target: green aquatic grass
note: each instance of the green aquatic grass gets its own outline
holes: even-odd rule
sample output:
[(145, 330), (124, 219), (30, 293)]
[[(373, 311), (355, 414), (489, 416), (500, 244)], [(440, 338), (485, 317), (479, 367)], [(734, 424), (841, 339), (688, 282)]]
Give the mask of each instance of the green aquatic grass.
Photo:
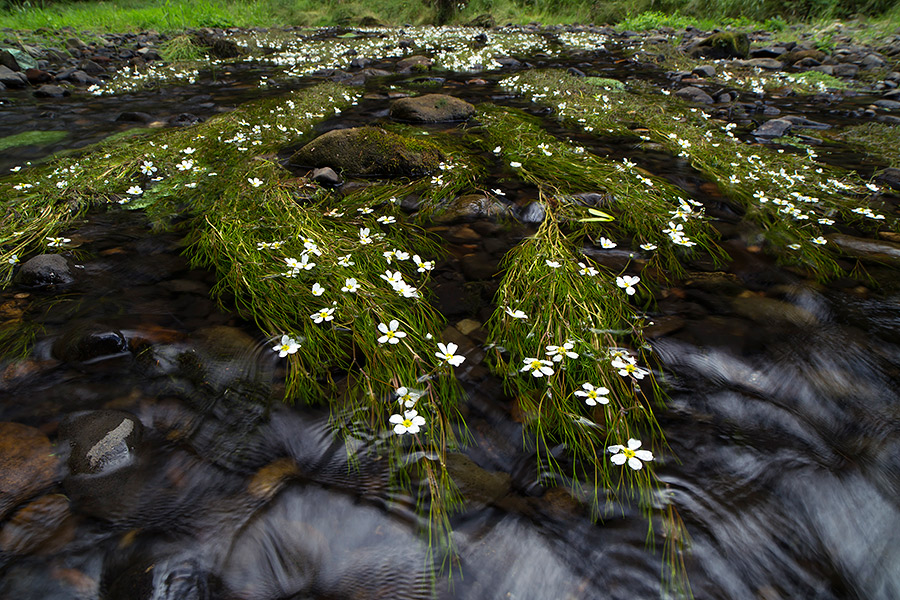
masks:
[(701, 109), (689, 106), (650, 87), (635, 86), (627, 92), (598, 93), (595, 89), (560, 71), (532, 71), (505, 80), (504, 84), (534, 101), (554, 107), (561, 121), (594, 134), (630, 135), (649, 143), (660, 144), (675, 156), (680, 156), (716, 185), (724, 197), (742, 210), (744, 219), (760, 228), (758, 238), (747, 241), (771, 249), (780, 261), (809, 269), (815, 276), (825, 279), (842, 274), (843, 270), (837, 262), (837, 251), (824, 237), (840, 221), (868, 231), (875, 231), (882, 225), (893, 226), (892, 222), (880, 213), (878, 190), (872, 190), (856, 175), (817, 163), (813, 152), (797, 155), (760, 144), (748, 146), (735, 136), (733, 125), (716, 121)]
[(893, 124), (871, 122), (860, 125), (844, 127), (827, 133), (828, 137), (849, 144), (864, 153), (876, 157), (892, 167), (900, 167), (900, 148), (897, 143), (900, 135), (900, 127)]
[(6, 151), (12, 148), (16, 148), (24, 146), (44, 146), (56, 143), (64, 139), (69, 135), (67, 131), (51, 130), (45, 131), (33, 130), (0, 138), (0, 151)]

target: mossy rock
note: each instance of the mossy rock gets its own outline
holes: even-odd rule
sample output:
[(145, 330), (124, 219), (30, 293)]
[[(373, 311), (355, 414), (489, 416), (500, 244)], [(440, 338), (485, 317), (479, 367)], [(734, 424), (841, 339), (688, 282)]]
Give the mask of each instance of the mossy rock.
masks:
[(700, 41), (692, 47), (690, 52), (692, 56), (715, 59), (734, 58), (745, 58), (749, 57), (750, 43), (749, 39), (746, 33), (724, 32), (718, 32)]
[(376, 127), (367, 126), (358, 128), (333, 130), (322, 135), (307, 144), (294, 154), (288, 161), (290, 165), (300, 167), (330, 167), (351, 176), (422, 176), (437, 168), (443, 157), (439, 148), (426, 140), (405, 137)]
[(473, 105), (461, 99), (451, 96), (440, 94), (428, 94), (412, 98), (403, 98), (392, 103), (390, 110), (391, 117), (400, 121), (426, 123), (464, 121), (471, 117), (474, 113), (475, 109)]
[(619, 80), (601, 77), (585, 77), (584, 82), (593, 86), (616, 91), (623, 91), (625, 88), (625, 84)]

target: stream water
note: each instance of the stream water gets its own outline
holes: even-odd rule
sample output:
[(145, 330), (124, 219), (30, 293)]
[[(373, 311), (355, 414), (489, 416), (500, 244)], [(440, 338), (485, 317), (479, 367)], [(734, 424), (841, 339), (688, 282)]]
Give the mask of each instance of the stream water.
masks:
[[(62, 422), (86, 410), (111, 409), (135, 414), (144, 428), (134, 464), (109, 478), (81, 479), (65, 488), (71, 507), (49, 512), (41, 526), (52, 534), (39, 539), (7, 527), (0, 539), (0, 599), (371, 599), (380, 598), (535, 599), (649, 599), (661, 597), (660, 554), (647, 546), (647, 524), (634, 506), (612, 506), (598, 524), (560, 481), (537, 480), (538, 464), (501, 382), (476, 364), (460, 371), (469, 397), (464, 411), (473, 440), (464, 453), (453, 457), (467, 501), (453, 522), (452, 578), (429, 576), (427, 545), (412, 499), (393, 492), (373, 441), (357, 440), (360, 463), (349, 466), (344, 443), (332, 437), (327, 410), (271, 402), (283, 373), (270, 344), (252, 325), (222, 310), (208, 297), (214, 277), (188, 267), (178, 234), (152, 234), (139, 212), (94, 214), (67, 235), (77, 243), (72, 257), (85, 276), (62, 296), (13, 286), (1, 292), (4, 308), (21, 310), (35, 334), (27, 361), (0, 364), (0, 421), (29, 424), (56, 440)], [(686, 565), (695, 598), (732, 600), (900, 599), (900, 287), (896, 272), (884, 267), (872, 271), (883, 287), (873, 291), (843, 280), (826, 287), (803, 279), (726, 235), (731, 225), (717, 198), (699, 196), (719, 221), (732, 261), (723, 272), (697, 272), (662, 293), (655, 311), (653, 342), (669, 385), (668, 409), (658, 415), (672, 451), (658, 457), (660, 475), (692, 538)], [(193, 85), (96, 99), (56, 100), (53, 109), (22, 96), (0, 107), (0, 136), (45, 126), (49, 119), (71, 136), (53, 146), (0, 152), (0, 170), (134, 126), (114, 119), (122, 111), (145, 111), (161, 117), (188, 112), (202, 118), (261, 94), (280, 94), (277, 86), (258, 91), (259, 70), (237, 69)], [(475, 282), (459, 257), (476, 255), (489, 271), (527, 230), (483, 224), (464, 225), (480, 235), (460, 241), (458, 228), (446, 231), (448, 256), (434, 272), (451, 323), (467, 317), (483, 320), (496, 284), (489, 276)], [(622, 140), (578, 138), (591, 150), (637, 161), (643, 167), (698, 192), (703, 178), (682, 161), (641, 152)], [(397, 78), (369, 81), (366, 100), (323, 128), (387, 119), (387, 91)], [(60, 359), (60, 345), (88, 330), (128, 342), (101, 360)], [(521, 102), (504, 96), (488, 74), (486, 85), (464, 85), (470, 75), (450, 75), (441, 91), (475, 101)], [(594, 73), (659, 81), (660, 73), (628, 67), (605, 53), (594, 58)], [(845, 108), (793, 105), (791, 110), (816, 121), (837, 121)], [(510, 189), (512, 201), (527, 199), (534, 190)]]

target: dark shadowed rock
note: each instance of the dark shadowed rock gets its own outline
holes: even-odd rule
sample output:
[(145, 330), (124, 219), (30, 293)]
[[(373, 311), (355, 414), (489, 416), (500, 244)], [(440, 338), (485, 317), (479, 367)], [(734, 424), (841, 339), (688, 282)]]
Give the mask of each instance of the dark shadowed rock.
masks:
[(59, 468), (59, 461), (47, 436), (37, 429), (19, 423), (4, 422), (0, 424), (0, 520), (4, 519), (9, 512), (17, 505), (49, 487), (56, 481)]
[(22, 88), (29, 84), (26, 75), (20, 72), (15, 72), (4, 65), (0, 65), (0, 82), (9, 88)]
[(474, 106), (466, 101), (450, 96), (439, 94), (429, 94), (412, 98), (402, 98), (392, 103), (390, 110), (391, 117), (398, 120), (412, 122), (441, 122), (464, 121), (471, 117), (474, 113)]
[(713, 98), (700, 88), (693, 86), (688, 86), (675, 92), (675, 95), (689, 102), (707, 104), (713, 104), (714, 102)]
[(213, 32), (208, 30), (201, 30), (195, 32), (191, 35), (191, 39), (194, 44), (207, 48), (210, 56), (218, 59), (235, 58), (240, 56), (244, 53), (236, 43), (223, 37), (217, 35)]
[(892, 168), (888, 167), (875, 174), (875, 180), (882, 185), (886, 185), (900, 191), (900, 169), (896, 168)]
[(702, 65), (694, 68), (691, 73), (699, 77), (705, 77), (703, 78), (714, 77), (716, 74), (716, 69), (714, 65)]
[(327, 132), (304, 146), (289, 159), (289, 164), (302, 167), (329, 167), (340, 170), (345, 174), (363, 176), (420, 176), (436, 168), (442, 159), (442, 154), (436, 146), (427, 140), (409, 138), (374, 127), (362, 127)]
[(434, 221), (440, 223), (449, 223), (482, 219), (494, 219), (512, 214), (510, 207), (497, 199), (481, 194), (467, 194), (453, 199), (434, 216)]
[(792, 123), (785, 119), (772, 119), (762, 124), (762, 125), (752, 132), (752, 134), (758, 137), (769, 138), (776, 138), (787, 134), (792, 129)]
[(433, 64), (432, 60), (424, 56), (418, 55), (414, 55), (409, 57), (404, 58), (397, 62), (396, 67), (397, 71), (401, 73), (423, 72), (429, 70)]
[(828, 241), (836, 245), (845, 254), (866, 260), (894, 266), (900, 266), (900, 244), (893, 243), (888, 241), (859, 238), (843, 234), (833, 234), (826, 236)]
[(33, 96), (40, 98), (61, 98), (71, 95), (70, 91), (60, 86), (47, 84), (41, 86), (33, 92)]
[(135, 450), (143, 435), (143, 424), (132, 414), (124, 411), (108, 410), (99, 410), (68, 415), (60, 424), (60, 439), (69, 444), (71, 451), (68, 463), (72, 475), (89, 474), (100, 474), (116, 470), (133, 463)]
[(16, 282), (23, 285), (34, 286), (65, 285), (74, 282), (74, 278), (65, 257), (54, 254), (45, 254), (33, 257), (23, 264), (16, 276)]
[(71, 323), (66, 331), (53, 342), (52, 351), (54, 357), (67, 362), (82, 362), (104, 357), (123, 354), (129, 350), (127, 341), (121, 332), (95, 323)]
[(26, 554), (34, 552), (39, 549), (41, 545), (56, 537), (60, 528), (70, 515), (68, 498), (61, 494), (52, 494), (36, 499), (17, 511), (7, 523), (0, 530), (0, 552), (15, 554)]
[(52, 80), (52, 76), (45, 71), (35, 68), (25, 70), (26, 78), (30, 84), (37, 85), (49, 82)]

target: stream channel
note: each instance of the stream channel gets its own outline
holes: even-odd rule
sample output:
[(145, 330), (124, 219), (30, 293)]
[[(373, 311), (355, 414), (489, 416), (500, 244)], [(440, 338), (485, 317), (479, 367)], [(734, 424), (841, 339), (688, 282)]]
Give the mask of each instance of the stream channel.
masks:
[[(455, 459), (467, 505), (451, 522), (457, 551), (450, 574), (431, 578), (426, 567), (427, 545), (411, 500), (392, 489), (377, 458), (351, 466), (344, 443), (332, 436), (327, 409), (265, 402), (285, 374), (269, 340), (251, 324), (221, 310), (210, 298), (213, 275), (189, 268), (178, 233), (152, 233), (139, 210), (93, 213), (67, 235), (78, 245), (67, 252), (83, 282), (57, 294), (14, 285), (1, 292), (5, 320), (22, 314), (35, 333), (26, 361), (0, 363), (0, 421), (28, 425), (55, 441), (75, 414), (103, 409), (130, 412), (143, 427), (129, 467), (106, 479), (69, 478), (64, 489), (66, 448), (59, 446), (52, 487), (30, 500), (37, 516), (5, 527), (0, 536), (0, 598), (12, 600), (112, 599), (299, 599), (452, 598), (477, 600), (648, 599), (662, 598), (660, 552), (647, 545), (647, 524), (636, 507), (617, 506), (596, 523), (587, 508), (568, 492), (564, 481), (537, 481), (537, 460), (500, 380), (478, 363), (484, 339), (472, 332), (466, 368), (457, 370), (468, 394), (464, 412), (473, 442)], [(691, 537), (686, 567), (695, 598), (705, 600), (900, 599), (900, 278), (889, 268), (875, 268), (880, 287), (871, 290), (848, 278), (823, 286), (781, 267), (770, 257), (725, 236), (723, 243), (733, 259), (722, 271), (698, 261), (685, 279), (657, 294), (652, 314), (659, 330), (650, 336), (669, 383), (668, 408), (657, 415), (671, 448), (657, 456), (658, 472)], [(81, 93), (49, 103), (11, 94), (0, 110), (0, 137), (53, 124), (70, 134), (52, 146), (17, 148), (0, 153), (0, 170), (59, 151), (73, 149), (136, 125), (113, 119), (122, 111), (144, 111), (166, 118), (188, 112), (204, 120), (225, 107), (315, 81), (315, 76), (259, 87), (265, 67), (237, 65), (192, 83), (96, 98)], [(491, 311), (500, 258), (535, 226), (477, 221), (438, 228), (448, 252), (434, 270), (434, 298), (451, 326), (467, 318), (483, 324)], [(568, 132), (594, 154), (628, 159), (684, 188), (716, 217), (730, 218), (723, 199), (704, 193), (703, 178), (685, 162), (624, 140)], [(442, 73), (443, 86), (428, 89), (474, 102), (496, 101), (546, 117), (546, 111), (497, 87), (502, 72)], [(387, 120), (390, 88), (405, 76), (370, 78), (360, 104), (321, 125), (319, 131)], [(588, 74), (662, 84), (664, 73), (605, 52), (576, 59)], [(61, 348), (86, 329), (107, 337), (115, 353), (87, 362)], [(788, 98), (780, 106), (819, 122), (839, 123), (861, 100), (855, 97), (824, 109)], [(857, 165), (868, 176), (865, 158), (836, 147), (819, 151), (825, 161)], [(521, 208), (538, 198), (534, 188), (502, 181), (509, 200)], [(548, 132), (566, 133), (557, 121), (544, 119)], [(142, 360), (141, 348), (153, 347), (154, 362)]]

